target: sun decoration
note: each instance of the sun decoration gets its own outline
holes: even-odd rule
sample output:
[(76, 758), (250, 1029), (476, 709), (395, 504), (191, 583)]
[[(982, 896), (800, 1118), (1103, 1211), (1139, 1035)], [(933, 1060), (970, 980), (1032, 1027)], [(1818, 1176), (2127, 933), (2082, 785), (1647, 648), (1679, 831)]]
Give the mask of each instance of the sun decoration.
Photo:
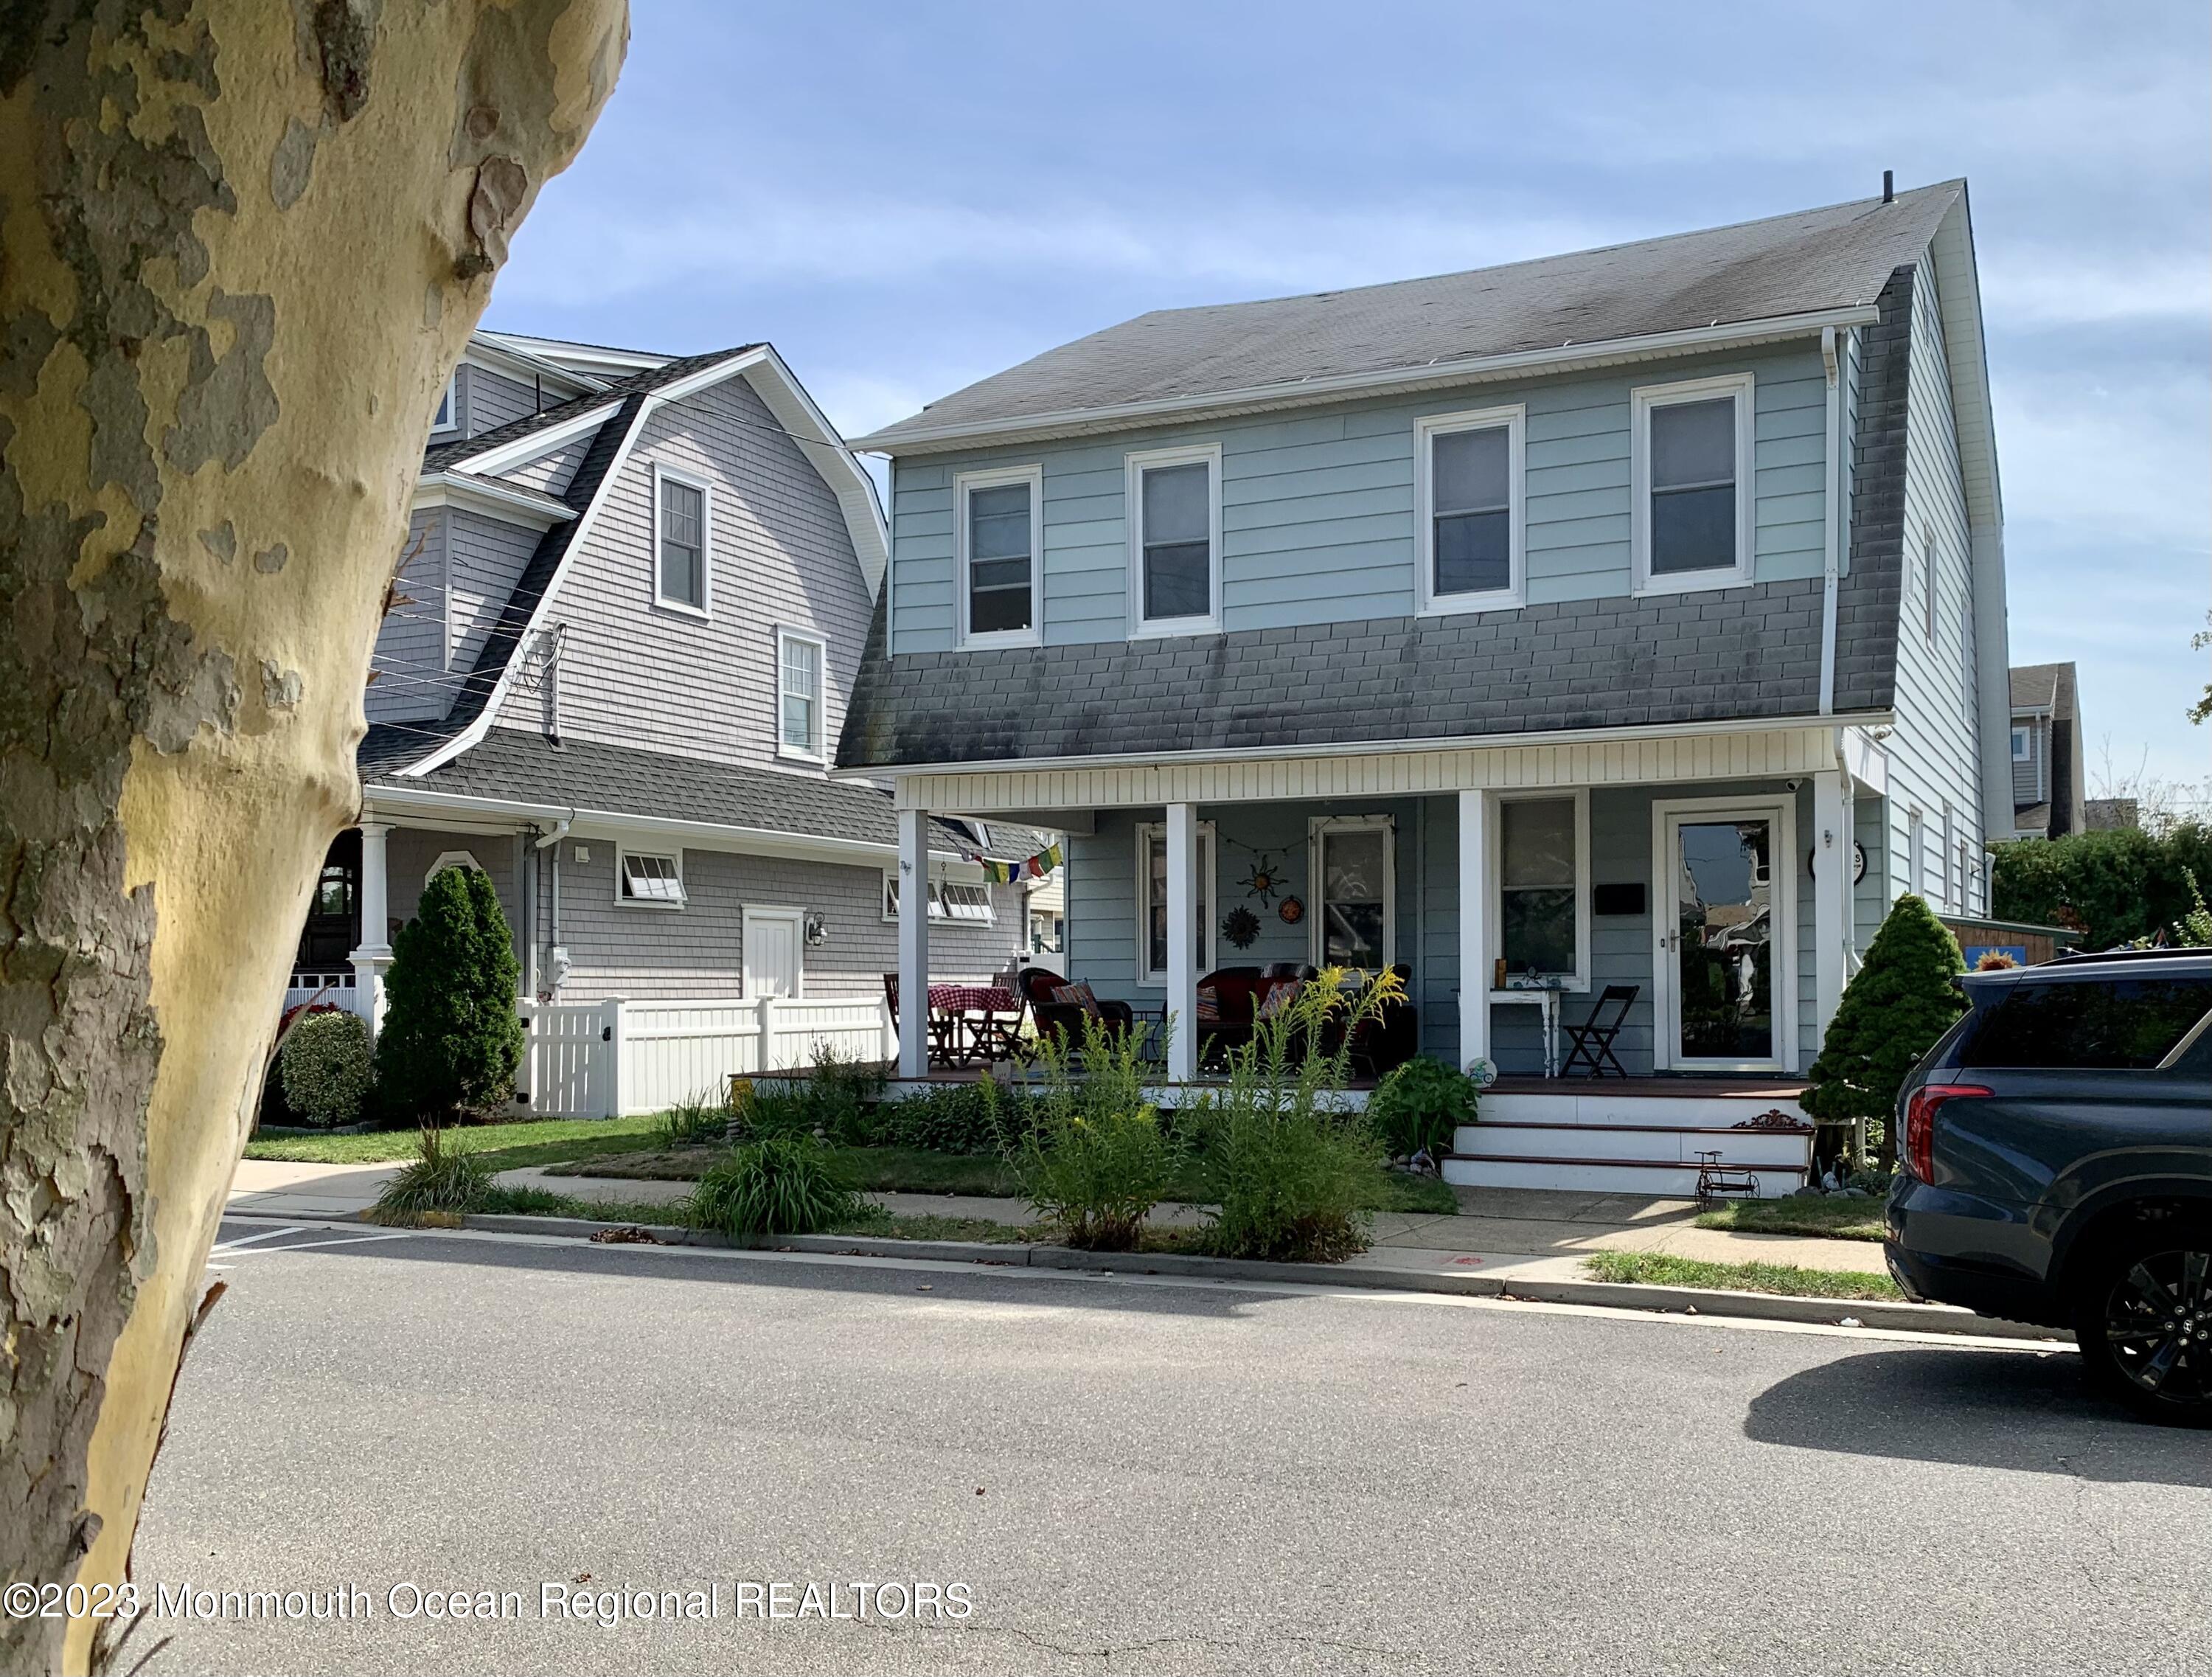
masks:
[(1256, 939), (1261, 928), (1258, 917), (1247, 907), (1238, 904), (1222, 919), (1219, 928), (1223, 936), (1233, 947), (1240, 950), (1248, 949)]
[(1274, 895), (1285, 889), (1284, 878), (1269, 854), (1259, 853), (1242, 883), (1250, 896), (1260, 898), (1265, 903), (1272, 904)]

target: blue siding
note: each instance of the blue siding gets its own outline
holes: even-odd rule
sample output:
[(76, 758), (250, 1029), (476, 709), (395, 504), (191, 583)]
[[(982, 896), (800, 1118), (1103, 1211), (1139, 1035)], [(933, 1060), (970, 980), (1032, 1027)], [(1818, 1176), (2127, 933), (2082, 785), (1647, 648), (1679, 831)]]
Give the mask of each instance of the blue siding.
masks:
[(896, 651), (947, 651), (953, 641), (952, 478), (957, 470), (1039, 462), (1044, 476), (1044, 638), (1055, 644), (1122, 640), (1127, 628), (1124, 457), (1132, 451), (1204, 441), (1222, 445), (1224, 628), (1232, 630), (1404, 615), (1414, 610), (1413, 435), (1420, 416), (1522, 402), (1526, 404), (1528, 599), (1542, 603), (1626, 594), (1630, 589), (1630, 391), (1637, 386), (1747, 369), (1754, 374), (1755, 550), (1759, 580), (1799, 579), (1820, 574), (1824, 513), (1824, 377), (1816, 346), (1740, 355), (1709, 356), (1516, 386), (1490, 385), (1326, 410), (1129, 433), (1108, 442), (1055, 443), (894, 464)]

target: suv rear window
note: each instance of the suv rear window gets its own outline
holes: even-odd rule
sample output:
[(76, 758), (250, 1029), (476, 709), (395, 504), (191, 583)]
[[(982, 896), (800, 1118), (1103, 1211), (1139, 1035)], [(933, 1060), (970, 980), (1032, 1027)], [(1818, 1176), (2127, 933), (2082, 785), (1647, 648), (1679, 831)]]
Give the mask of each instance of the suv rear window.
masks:
[(2142, 1069), (2157, 1066), (2212, 1006), (2212, 978), (2139, 978), (2019, 981), (1996, 1006), (1980, 1012), (1978, 1024), (1960, 1047), (1958, 1065), (1966, 1068)]

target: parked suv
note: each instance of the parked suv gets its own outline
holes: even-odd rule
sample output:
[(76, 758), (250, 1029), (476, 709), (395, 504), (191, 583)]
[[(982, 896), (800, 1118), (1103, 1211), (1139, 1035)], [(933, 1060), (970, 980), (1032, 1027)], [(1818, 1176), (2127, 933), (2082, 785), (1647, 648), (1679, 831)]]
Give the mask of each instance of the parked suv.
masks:
[(2012, 1320), (2074, 1328), (2089, 1380), (2156, 1419), (2212, 1425), (2212, 950), (2120, 951), (1964, 977), (1970, 1009), (1905, 1079), (1896, 1115), (1905, 1145), (1887, 1206), (1889, 1269), (1906, 1294)]

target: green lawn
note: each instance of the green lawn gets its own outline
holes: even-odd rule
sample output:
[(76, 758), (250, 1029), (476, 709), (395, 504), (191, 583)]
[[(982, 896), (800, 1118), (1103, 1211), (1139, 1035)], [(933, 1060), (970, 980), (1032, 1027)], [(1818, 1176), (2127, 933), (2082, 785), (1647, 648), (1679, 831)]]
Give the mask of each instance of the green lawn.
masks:
[[(458, 1149), (491, 1154), (500, 1170), (540, 1166), (597, 1155), (633, 1152), (658, 1130), (659, 1117), (647, 1115), (612, 1120), (553, 1120), (453, 1127), (446, 1133), (447, 1145)], [(282, 1136), (250, 1140), (244, 1152), (246, 1158), (329, 1164), (378, 1164), (411, 1161), (416, 1155), (416, 1130), (401, 1129), (360, 1133)]]
[(1702, 1228), (1775, 1233), (1881, 1243), (1886, 1237), (1882, 1200), (1824, 1197), (1735, 1200), (1698, 1216), (1696, 1224)]
[(1902, 1301), (1903, 1295), (1887, 1276), (1862, 1272), (1832, 1272), (1767, 1262), (1711, 1262), (1661, 1254), (1605, 1251), (1587, 1256), (1583, 1265), (1593, 1279), (1603, 1281), (1682, 1287), (1750, 1291), (1813, 1297), (1875, 1301)]
[[(856, 1188), (866, 1192), (957, 1194), (1006, 1198), (1019, 1197), (1021, 1189), (1012, 1170), (996, 1157), (948, 1154), (908, 1147), (878, 1146), (841, 1150)], [(703, 1146), (668, 1151), (603, 1155), (552, 1167), (550, 1175), (653, 1180), (696, 1180), (720, 1157), (720, 1146)], [(1458, 1205), (1449, 1187), (1437, 1179), (1391, 1172), (1379, 1174), (1373, 1208), (1405, 1212), (1455, 1214)], [(1184, 1203), (1198, 1202), (1201, 1190), (1193, 1172), (1186, 1170), (1166, 1197)]]

